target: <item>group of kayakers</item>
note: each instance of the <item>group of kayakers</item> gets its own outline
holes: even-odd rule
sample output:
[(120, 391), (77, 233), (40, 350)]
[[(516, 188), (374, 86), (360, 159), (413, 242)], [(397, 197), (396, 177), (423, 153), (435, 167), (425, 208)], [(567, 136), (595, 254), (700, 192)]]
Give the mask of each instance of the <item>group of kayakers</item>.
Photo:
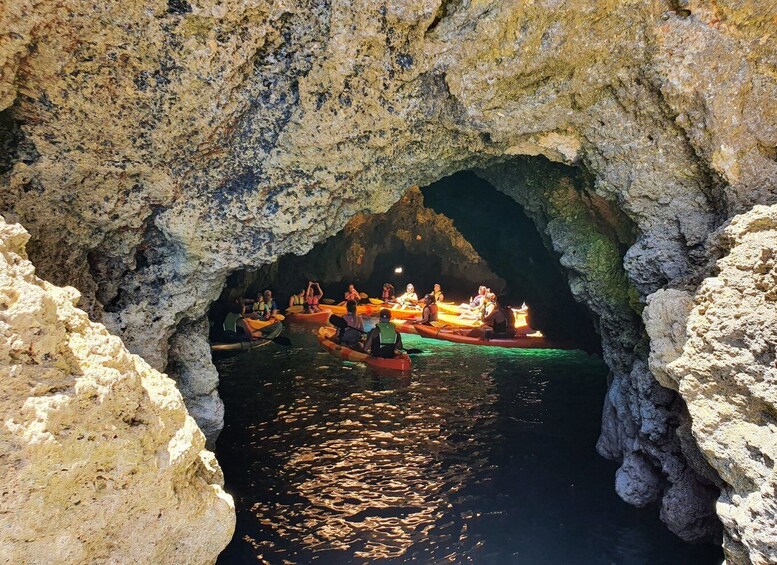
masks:
[[(406, 286), (406, 292), (397, 298), (392, 284), (384, 283), (381, 298), (386, 307), (380, 311), (378, 322), (362, 343), (364, 324), (357, 312), (358, 303), (363, 299), (353, 285), (349, 285), (348, 290), (345, 294), (346, 315), (342, 317), (346, 323), (339, 330), (334, 339), (346, 347), (380, 357), (393, 357), (397, 350), (402, 350), (401, 337), (394, 324), (390, 323), (392, 311), (399, 308), (406, 310), (410, 308), (420, 309), (421, 317), (408, 322), (412, 324), (431, 325), (438, 321), (439, 312), (437, 304), (445, 298), (440, 284), (435, 284), (432, 291), (419, 300), (412, 283)], [(458, 306), (459, 318), (479, 321), (481, 325), (471, 329), (469, 335), (487, 340), (513, 337), (516, 335), (514, 314), (510, 306), (501, 304), (494, 293), (483, 285), (469, 301)], [(393, 344), (394, 348), (388, 347)]]
[[(355, 288), (354, 284), (349, 284), (338, 307), (346, 307), (341, 324), (333, 339), (345, 347), (377, 357), (390, 358), (402, 350), (401, 336), (392, 322), (392, 313), (400, 310), (406, 317), (409, 310), (418, 312), (417, 317), (405, 323), (431, 326), (437, 322), (439, 314), (438, 304), (444, 300), (444, 293), (440, 284), (434, 284), (432, 290), (419, 299), (413, 284), (407, 284), (404, 293), (397, 296), (392, 283), (384, 283), (380, 300), (370, 299)], [(501, 304), (495, 295), (485, 286), (480, 286), (476, 294), (468, 301), (456, 307), (458, 317), (481, 325), (471, 328), (469, 335), (486, 339), (515, 337), (515, 319), (511, 307)], [(255, 298), (248, 298), (234, 304), (227, 315), (224, 324), (224, 333), (233, 338), (261, 338), (261, 331), (252, 320), (268, 323), (281, 317), (270, 289), (258, 293)], [(307, 314), (322, 312), (321, 304), (324, 299), (324, 293), (319, 281), (308, 281), (307, 287), (290, 295), (287, 312)], [(362, 318), (357, 312), (359, 304), (382, 304), (375, 327), (367, 332)]]

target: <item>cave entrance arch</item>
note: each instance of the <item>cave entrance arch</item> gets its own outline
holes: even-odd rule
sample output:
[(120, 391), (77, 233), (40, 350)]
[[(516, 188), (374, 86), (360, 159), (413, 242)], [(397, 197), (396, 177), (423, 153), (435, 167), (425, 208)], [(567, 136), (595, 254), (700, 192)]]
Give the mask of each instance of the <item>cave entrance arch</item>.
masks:
[[(303, 288), (309, 280), (321, 281), (326, 296), (339, 301), (349, 282), (372, 296), (378, 296), (383, 282), (391, 282), (399, 292), (411, 281), (420, 294), (430, 291), (434, 283), (441, 283), (449, 300), (465, 300), (483, 283), (515, 307), (525, 303), (530, 307), (530, 324), (550, 337), (570, 341), (588, 351), (600, 351), (600, 342), (591, 312), (572, 296), (567, 274), (549, 236), (542, 232), (516, 199), (497, 189), (483, 171), (462, 170), (421, 188), (413, 187), (386, 213), (356, 216), (337, 234), (318, 244), (304, 256), (288, 255), (255, 271), (239, 271), (230, 276), (224, 292), (210, 312), (215, 329), (229, 302), (244, 296), (254, 296), (264, 288), (272, 288), (282, 306), (287, 303), (291, 290)], [(578, 168), (560, 166), (543, 160), (541, 172), (531, 171), (536, 180), (556, 183), (565, 178), (576, 191), (584, 181)], [(487, 172), (498, 179), (499, 170)], [(595, 223), (595, 211), (589, 211)]]

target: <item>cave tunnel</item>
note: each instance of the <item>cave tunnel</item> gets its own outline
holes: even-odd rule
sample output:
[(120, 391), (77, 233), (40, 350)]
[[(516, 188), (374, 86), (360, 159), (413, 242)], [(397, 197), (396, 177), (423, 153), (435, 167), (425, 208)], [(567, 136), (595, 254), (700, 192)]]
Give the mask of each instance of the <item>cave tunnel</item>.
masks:
[[(404, 346), (418, 349), (411, 375), (389, 376), (332, 356), (318, 346), (311, 327), (287, 326), (291, 347), (263, 348), (238, 356), (216, 357), (226, 422), (215, 451), (225, 473), (227, 489), (235, 498), (239, 524), (232, 542), (219, 558), (219, 563), (245, 563), (261, 555), (270, 560), (350, 562), (354, 555), (366, 560), (437, 562), (451, 555), (468, 562), (716, 562), (720, 548), (686, 544), (664, 527), (654, 506), (639, 510), (623, 502), (611, 488), (618, 463), (599, 457), (594, 447), (602, 429), (602, 402), (612, 375), (602, 360), (601, 317), (572, 296), (576, 277), (599, 276), (579, 266), (601, 264), (598, 256), (583, 262), (585, 245), (620, 262), (633, 236), (630, 225), (589, 192), (583, 170), (528, 158), (518, 168), (536, 165), (541, 175), (555, 180), (557, 209), (542, 215), (528, 199), (522, 203), (495, 185), (500, 173), (464, 170), (421, 188), (411, 187), (388, 212), (353, 217), (343, 230), (301, 256), (288, 255), (257, 270), (234, 272), (210, 312), (212, 342), (219, 339), (221, 321), (235, 301), (271, 288), (283, 310), (292, 292), (319, 280), (326, 296), (339, 303), (348, 284), (374, 297), (387, 281), (400, 291), (411, 281), (421, 295), (440, 282), (449, 301), (467, 301), (480, 285), (489, 286), (506, 304), (528, 306), (529, 325), (549, 338), (571, 345), (569, 350), (513, 350), (455, 345), (405, 334)], [(548, 232), (559, 229), (552, 219), (566, 212), (585, 235), (571, 260), (556, 251)], [(619, 295), (627, 316), (634, 316), (627, 292), (610, 291), (604, 284), (605, 294)], [(609, 266), (602, 280), (620, 281)], [(569, 214), (568, 201), (583, 203)]]
[[(215, 340), (228, 304), (240, 296), (253, 297), (265, 289), (271, 289), (281, 306), (286, 305), (293, 289), (303, 289), (309, 280), (320, 281), (326, 297), (339, 301), (349, 283), (371, 296), (379, 296), (383, 283), (389, 282), (400, 292), (411, 282), (421, 296), (441, 282), (447, 301), (466, 302), (477, 292), (478, 286), (485, 285), (511, 307), (528, 306), (530, 325), (549, 337), (558, 339), (590, 352), (600, 351), (600, 344), (590, 312), (573, 297), (556, 253), (548, 249), (536, 227), (518, 203), (472, 171), (466, 170), (444, 178), (419, 190), (413, 189), (387, 213), (358, 218), (334, 236), (316, 246), (304, 256), (289, 255), (256, 271), (238, 271), (231, 276), (220, 299), (212, 306), (211, 317)], [(478, 258), (477, 262), (449, 242), (464, 238)], [(574, 169), (568, 168), (568, 175), (576, 174)]]

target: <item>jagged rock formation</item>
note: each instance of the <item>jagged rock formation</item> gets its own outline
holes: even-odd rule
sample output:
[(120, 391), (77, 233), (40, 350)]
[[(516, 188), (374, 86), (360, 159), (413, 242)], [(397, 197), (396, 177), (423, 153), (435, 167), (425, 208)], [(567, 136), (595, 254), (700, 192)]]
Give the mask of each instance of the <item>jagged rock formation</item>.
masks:
[(213, 454), (204, 450), (204, 437), (186, 410), (173, 382), (124, 349), (122, 342), (73, 305), (80, 299), (76, 289), (56, 287), (38, 278), (23, 249), (29, 237), (22, 227), (0, 219), (0, 370), (4, 378), (0, 409), (4, 419), (0, 432), (0, 473), (4, 477), (0, 519), (0, 561), (11, 563), (74, 563), (78, 562), (201, 563), (213, 561), (232, 536), (235, 522), (233, 499), (222, 490), (223, 476)]
[[(679, 390), (686, 401), (700, 449), (722, 479), (722, 491), (718, 506), (718, 512), (726, 528), (724, 547), (733, 562), (772, 563), (777, 557), (777, 501), (774, 496), (777, 485), (777, 440), (777, 367), (775, 349), (777, 342), (777, 214), (777, 206), (757, 206), (749, 212), (735, 217), (720, 234), (720, 245), (726, 256), (717, 262), (718, 274), (705, 280), (694, 296), (684, 291), (662, 291), (652, 296), (649, 305), (651, 322), (647, 326), (652, 338), (651, 368), (671, 387)], [(676, 319), (678, 313), (688, 316), (687, 332), (673, 331), (686, 326)], [(663, 335), (672, 322), (675, 328)]]
[[(2, 132), (0, 209), (31, 230), (30, 255), (46, 278), (80, 288), (86, 308), (157, 369), (174, 368), (184, 385), (204, 392), (199, 410), (216, 414), (221, 409), (201, 347), (170, 346), (174, 335), (202, 337), (206, 308), (219, 294), (229, 272), (265, 265), (285, 253), (302, 253), (343, 226), (356, 212), (384, 212), (412, 184), (423, 185), (465, 167), (513, 174), (500, 187), (523, 204), (569, 271), (573, 292), (598, 315), (607, 359), (614, 376), (603, 415), (602, 451), (624, 462), (617, 479), (621, 494), (636, 503), (663, 494), (663, 515), (683, 537), (699, 538), (710, 516), (696, 493), (702, 482), (681, 459), (693, 460), (687, 436), (675, 442), (679, 399), (655, 387), (647, 368), (648, 349), (636, 315), (649, 295), (666, 288), (697, 288), (717, 250), (706, 239), (724, 220), (755, 205), (777, 202), (774, 3), (673, 0), (664, 2), (606, 1), (440, 2), (219, 2), (215, 0), (103, 3), (64, 0), (58, 3), (6, 2), (0, 9), (0, 29), (8, 30), (0, 49)], [(536, 155), (583, 168), (589, 181), (585, 187), (559, 185), (550, 177), (548, 189), (529, 189), (522, 172), (545, 164), (511, 157)], [(633, 225), (633, 241), (618, 232), (621, 214)], [(693, 436), (703, 444), (706, 427), (695, 427)]]

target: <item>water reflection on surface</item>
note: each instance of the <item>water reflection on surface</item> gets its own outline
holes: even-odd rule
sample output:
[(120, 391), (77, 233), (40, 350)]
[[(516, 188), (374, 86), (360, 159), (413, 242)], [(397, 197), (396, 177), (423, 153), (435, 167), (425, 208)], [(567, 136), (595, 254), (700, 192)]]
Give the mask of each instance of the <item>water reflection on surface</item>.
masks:
[(425, 354), (415, 357), (413, 375), (405, 378), (379, 376), (358, 365), (344, 364), (315, 348), (315, 342), (305, 329), (290, 334), (297, 347), (285, 350), (270, 348), (220, 362), (221, 390), (226, 406), (226, 425), (217, 451), (239, 511), (236, 537), (220, 559), (220, 563), (330, 563), (396, 561), (471, 563), (514, 562), (689, 562), (716, 562), (716, 548), (687, 546), (672, 536), (657, 522), (655, 508), (640, 512), (619, 501), (612, 490), (613, 467), (594, 453), (606, 372), (601, 362), (582, 353), (553, 351), (501, 351), (416, 340), (410, 347), (423, 347)]

